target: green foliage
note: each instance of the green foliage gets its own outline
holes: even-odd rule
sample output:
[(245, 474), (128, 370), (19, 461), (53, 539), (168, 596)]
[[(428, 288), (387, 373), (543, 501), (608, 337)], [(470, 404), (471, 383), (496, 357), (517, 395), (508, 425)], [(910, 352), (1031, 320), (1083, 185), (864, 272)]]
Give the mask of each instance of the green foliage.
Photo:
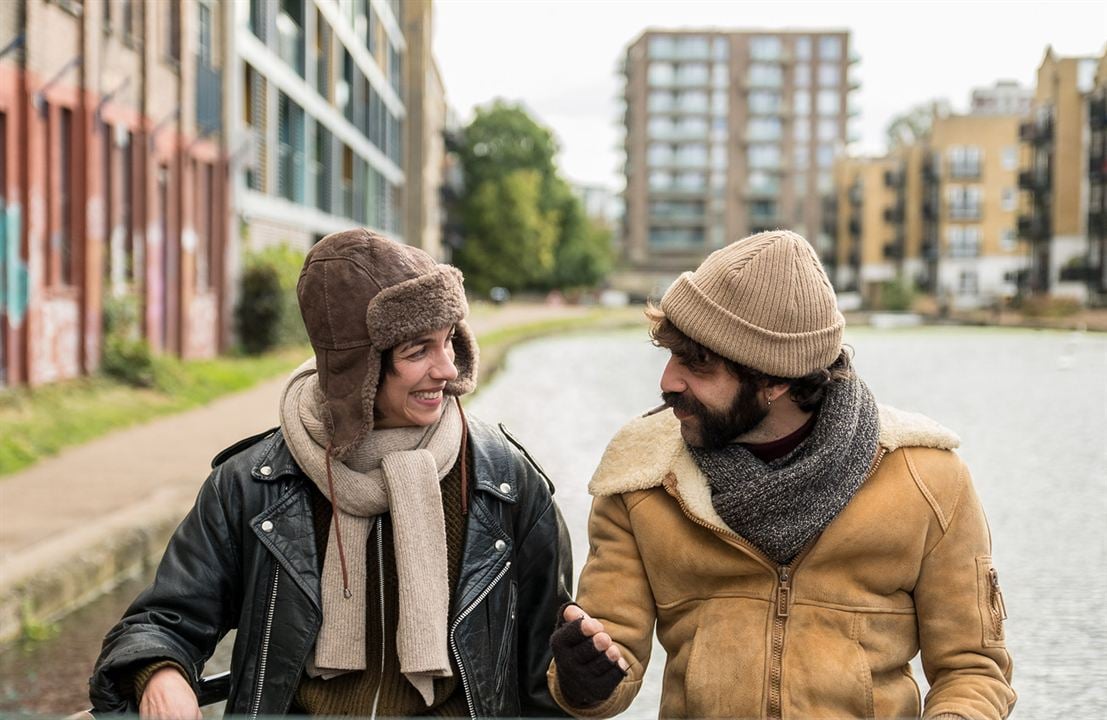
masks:
[(537, 124), (522, 108), (499, 101), (488, 107), (478, 109), (476, 117), (466, 129), (459, 151), (466, 189), (459, 205), (465, 240), (453, 258), (466, 274), (468, 287), (482, 294), (497, 285), (513, 291), (593, 286), (599, 283), (610, 269), (610, 234), (597, 230), (585, 216), (581, 204), (558, 173), (554, 161), (558, 146), (549, 130)]
[(101, 361), (101, 371), (111, 377), (134, 387), (152, 387), (156, 382), (155, 360), (148, 344), (138, 333), (138, 318), (139, 314), (137, 298), (128, 294), (119, 297), (111, 296), (105, 299), (103, 310), (104, 338)]
[(890, 311), (906, 311), (911, 309), (915, 300), (916, 292), (913, 283), (903, 278), (897, 279), (885, 282), (881, 285), (879, 296), (879, 309)]
[(236, 330), (243, 348), (247, 353), (256, 354), (273, 347), (307, 343), (307, 336), (298, 305), (296, 286), (305, 254), (286, 243), (248, 254), (242, 274), (239, 301), (235, 311)]

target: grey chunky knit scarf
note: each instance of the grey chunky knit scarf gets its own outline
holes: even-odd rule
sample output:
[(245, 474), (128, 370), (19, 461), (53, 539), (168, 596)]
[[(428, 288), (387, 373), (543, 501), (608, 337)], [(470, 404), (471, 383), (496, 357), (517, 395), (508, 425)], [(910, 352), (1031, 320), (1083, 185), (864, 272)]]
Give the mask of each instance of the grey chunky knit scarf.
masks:
[(878, 441), (879, 427), (877, 406), (871, 392), (859, 378), (830, 384), (810, 436), (788, 455), (765, 464), (738, 443), (713, 451), (690, 447), (690, 453), (711, 484), (713, 506), (729, 527), (778, 563), (788, 564), (813, 537), (824, 530), (846, 505), (865, 480), (873, 461)]

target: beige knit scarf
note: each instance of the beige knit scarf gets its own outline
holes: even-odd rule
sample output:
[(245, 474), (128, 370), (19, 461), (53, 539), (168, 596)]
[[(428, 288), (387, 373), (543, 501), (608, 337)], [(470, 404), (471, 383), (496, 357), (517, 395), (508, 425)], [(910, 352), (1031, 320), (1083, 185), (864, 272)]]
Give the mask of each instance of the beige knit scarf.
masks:
[(399, 591), (399, 624), (395, 636), (401, 671), (430, 706), (434, 695), (433, 678), (452, 676), (447, 644), (449, 597), (446, 542), (440, 483), (456, 462), (462, 438), (462, 419), (456, 401), (447, 401), (441, 418), (433, 426), (375, 430), (341, 461), (331, 458), (331, 482), (328, 478), (326, 456), (328, 439), (314, 358), (296, 369), (282, 393), (280, 416), (285, 439), (296, 462), (332, 504), (333, 513), (322, 577), (322, 625), (308, 673), (327, 678), (366, 667), (366, 549), (372, 524), (381, 513), (392, 512)]

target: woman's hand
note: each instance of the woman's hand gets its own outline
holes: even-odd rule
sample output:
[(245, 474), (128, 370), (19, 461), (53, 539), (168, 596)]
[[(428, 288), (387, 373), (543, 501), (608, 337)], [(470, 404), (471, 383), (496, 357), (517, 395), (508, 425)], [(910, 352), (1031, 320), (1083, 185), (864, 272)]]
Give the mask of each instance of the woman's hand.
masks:
[(201, 720), (201, 714), (195, 693), (187, 679), (174, 667), (165, 667), (156, 671), (150, 678), (142, 694), (139, 710), (141, 720)]

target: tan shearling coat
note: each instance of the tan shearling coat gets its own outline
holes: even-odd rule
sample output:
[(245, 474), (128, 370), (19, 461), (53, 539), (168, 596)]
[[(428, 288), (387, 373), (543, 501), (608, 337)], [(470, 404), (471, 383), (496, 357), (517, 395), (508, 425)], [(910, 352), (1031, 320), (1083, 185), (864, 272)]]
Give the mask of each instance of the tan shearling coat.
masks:
[[(590, 549), (576, 601), (603, 624), (630, 663), (629, 674), (607, 701), (587, 709), (570, 707), (560, 693), (553, 663), (548, 678), (551, 691), (562, 708), (579, 717), (609, 717), (626, 709), (638, 692), (650, 655), (654, 625), (667, 654), (660, 710), (661, 717), (814, 718), (1006, 717), (1017, 698), (1010, 685), (1012, 664), (1005, 646), (1003, 599), (992, 563), (989, 530), (967, 469), (952, 449), (960, 443), (954, 434), (924, 416), (880, 407), (880, 446), (869, 477), (836, 519), (790, 565), (783, 568), (727, 528), (711, 505), (710, 486), (683, 444), (676, 419), (669, 410), (629, 422), (610, 443), (589, 487), (594, 499), (589, 525)], [(920, 650), (931, 689), (923, 701), (908, 663)]]

